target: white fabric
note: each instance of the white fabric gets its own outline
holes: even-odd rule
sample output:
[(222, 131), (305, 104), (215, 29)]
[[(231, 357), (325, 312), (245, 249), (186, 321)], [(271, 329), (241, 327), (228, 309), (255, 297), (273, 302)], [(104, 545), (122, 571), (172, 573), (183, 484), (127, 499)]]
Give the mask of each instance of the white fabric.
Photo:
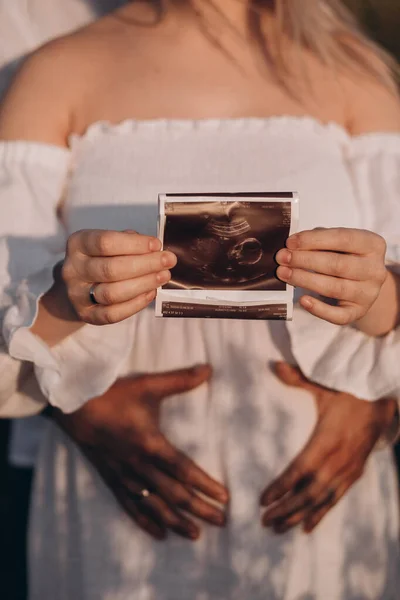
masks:
[[(188, 155), (194, 134), (202, 168), (211, 171), (205, 160), (212, 139), (223, 146), (239, 135), (244, 149), (254, 157), (251, 169), (237, 168), (239, 178), (245, 177), (246, 189), (299, 189), (301, 199), (300, 229), (312, 228), (322, 223), (327, 226), (360, 226), (380, 232), (387, 240), (392, 260), (400, 255), (400, 238), (396, 227), (400, 214), (399, 192), (400, 136), (392, 134), (369, 136), (353, 141), (337, 126), (323, 127), (310, 119), (234, 120), (232, 121), (125, 123), (113, 128), (97, 123), (82, 140), (72, 138), (72, 151), (33, 143), (11, 142), (0, 144), (0, 192), (9, 207), (2, 221), (0, 247), (0, 281), (3, 336), (14, 359), (33, 361), (42, 392), (52, 403), (67, 412), (75, 411), (88, 400), (109, 388), (118, 376), (120, 365), (128, 355), (138, 319), (101, 329), (88, 325), (51, 351), (27, 329), (35, 319), (38, 298), (52, 285), (52, 268), (62, 255), (68, 233), (83, 227), (107, 227), (111, 218), (115, 228), (125, 229), (130, 215), (126, 211), (127, 198), (124, 183), (123, 161), (120, 170), (118, 200), (122, 206), (110, 208), (117, 201), (117, 190), (104, 176), (96, 175), (103, 189), (93, 191), (97, 161), (110, 160), (98, 140), (107, 135), (107, 147), (125, 145), (125, 138), (131, 139), (127, 160), (135, 167), (147, 146), (152, 153), (162, 153), (168, 145), (179, 149), (179, 160)], [(294, 320), (287, 325), (294, 359), (307, 376), (329, 387), (340, 389), (371, 400), (387, 395), (400, 394), (400, 373), (398, 369), (399, 332), (394, 332), (382, 339), (370, 338), (351, 328), (341, 328), (316, 319), (297, 306)], [(170, 182), (163, 173), (164, 183), (141, 194), (143, 213), (136, 216), (135, 229), (155, 233), (155, 198), (162, 185), (169, 186), (168, 191), (202, 190), (221, 191), (228, 185), (233, 190), (244, 184), (228, 173), (231, 162), (219, 160), (218, 176), (214, 173), (210, 183), (182, 177)], [(59, 223), (57, 210), (73, 159), (76, 164), (64, 209), (64, 223)], [(263, 163), (269, 136), (277, 137), (274, 169), (271, 173)], [(285, 170), (282, 158), (288, 146), (295, 155), (297, 163)], [(335, 186), (322, 186), (333, 170), (336, 177)], [(85, 206), (81, 206), (81, 187), (87, 187)], [(160, 136), (160, 149), (153, 149), (156, 134)], [(33, 223), (37, 214), (41, 215), (36, 232)], [(106, 189), (111, 206), (104, 206)], [(187, 163), (184, 172), (194, 169)], [(319, 152), (322, 141), (325, 153)], [(296, 138), (291, 130), (300, 131)], [(81, 157), (86, 167), (82, 171)]]
[[(389, 395), (399, 395), (399, 380), (400, 329), (381, 339), (371, 339), (352, 329), (338, 327), (319, 320), (312, 336), (309, 331), (312, 326), (310, 316), (298, 308), (294, 315), (295, 324), (289, 325), (292, 341), (292, 349), (303, 371), (308, 377), (329, 387), (345, 390), (368, 400)], [(387, 260), (392, 267), (398, 267), (400, 260), (400, 136), (396, 134), (367, 134), (354, 139), (345, 138), (343, 147), (346, 163), (352, 180), (360, 221), (360, 227), (372, 230), (382, 235), (388, 243)], [(343, 380), (347, 381), (346, 386), (342, 385)]]
[[(341, 332), (305, 315), (296, 315), (294, 323), (196, 320), (156, 320), (151, 308), (122, 324), (100, 329), (85, 327), (52, 352), (41, 345), (39, 353), (24, 343), (32, 341), (26, 330), (18, 329), (19, 340), (9, 323), (9, 308), (4, 308), (3, 330), (15, 353), (30, 352), (42, 390), (65, 410), (73, 410), (92, 395), (98, 394), (122, 374), (168, 370), (209, 360), (214, 368), (213, 383), (181, 398), (171, 398), (163, 407), (163, 428), (169, 439), (231, 488), (230, 526), (221, 533), (205, 526), (202, 540), (194, 545), (173, 537), (163, 544), (154, 543), (130, 522), (72, 444), (50, 425), (43, 445), (34, 499), (31, 539), (32, 600), (48, 597), (64, 600), (72, 598), (118, 600), (134, 597), (140, 600), (237, 600), (241, 599), (395, 600), (399, 583), (397, 484), (389, 451), (373, 454), (365, 475), (310, 539), (298, 531), (278, 538), (260, 529), (258, 501), (260, 490), (280, 472), (304, 445), (315, 423), (315, 408), (308, 394), (281, 385), (269, 371), (268, 361), (294, 358), (306, 372), (316, 373), (322, 382), (354, 390), (361, 396), (373, 397), (382, 384), (398, 389), (397, 370), (387, 376), (378, 352), (374, 364), (358, 365), (355, 357), (366, 346), (377, 349), (376, 343), (349, 328)], [(42, 272), (43, 258), (35, 264), (36, 256), (56, 256), (65, 234), (84, 228), (136, 229), (144, 233), (155, 234), (158, 192), (299, 190), (301, 199), (301, 229), (319, 226), (365, 226), (388, 233), (390, 246), (397, 249), (396, 212), (385, 225), (375, 217), (374, 203), (390, 203), (397, 212), (398, 188), (393, 184), (392, 165), (400, 161), (400, 143), (397, 136), (377, 136), (353, 141), (337, 126), (323, 126), (311, 119), (275, 118), (262, 120), (126, 122), (116, 127), (98, 123), (82, 138), (72, 138), (70, 154), (35, 144), (22, 144), (17, 162), (12, 143), (0, 145), (3, 187), (0, 196), (8, 197), (11, 189), (31, 207), (44, 204), (48, 205), (46, 236), (39, 218), (32, 225), (28, 265), (21, 245), (11, 257), (15, 272), (29, 274), (24, 287), (8, 284), (13, 322), (33, 320), (35, 312), (31, 299), (37, 292), (31, 283), (45, 280), (31, 275)], [(60, 199), (51, 194), (66, 185), (59, 229), (50, 213)], [(341, 351), (363, 372), (338, 371)], [(369, 138), (374, 143), (386, 166), (376, 172), (376, 154), (371, 154)], [(46, 162), (49, 167), (46, 197), (41, 183)], [(396, 333), (384, 341), (397, 354)], [(360, 194), (363, 177), (370, 182)], [(18, 302), (14, 290), (21, 290)]]
[[(89, 22), (94, 18), (114, 8), (118, 2), (114, 0), (42, 0), (20, 0), (16, 1), (0, 0), (0, 98), (9, 85), (15, 71), (25, 55), (50, 39), (66, 33)], [(19, 417), (39, 412), (47, 401), (42, 394), (30, 365), (13, 359), (5, 352), (0, 340), (0, 397), (3, 401), (1, 416)], [(40, 430), (43, 425), (41, 418), (34, 417), (17, 421), (12, 424), (9, 448), (9, 462), (15, 466), (27, 467), (34, 464), (40, 439)]]

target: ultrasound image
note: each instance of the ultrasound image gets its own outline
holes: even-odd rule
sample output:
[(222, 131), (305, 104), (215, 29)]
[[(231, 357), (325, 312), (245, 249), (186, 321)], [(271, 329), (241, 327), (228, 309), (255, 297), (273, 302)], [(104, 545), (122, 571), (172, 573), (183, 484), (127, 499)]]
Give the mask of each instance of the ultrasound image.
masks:
[(165, 202), (164, 249), (174, 252), (178, 258), (178, 264), (172, 271), (172, 279), (163, 289), (211, 290), (286, 290), (286, 284), (278, 280), (275, 274), (276, 270), (275, 253), (284, 247), (290, 231), (291, 213), (291, 202), (255, 201), (230, 201), (223, 200), (206, 202)]

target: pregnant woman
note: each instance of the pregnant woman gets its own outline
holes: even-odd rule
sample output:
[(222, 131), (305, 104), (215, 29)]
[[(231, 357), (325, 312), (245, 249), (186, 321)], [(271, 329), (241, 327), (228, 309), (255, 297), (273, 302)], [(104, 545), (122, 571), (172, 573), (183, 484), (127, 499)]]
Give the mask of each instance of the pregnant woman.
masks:
[[(135, 415), (145, 423), (150, 410), (160, 420), (164, 437), (146, 436), (146, 454), (135, 458), (129, 500), (141, 517), (132, 523), (70, 440), (50, 424), (43, 444), (33, 502), (30, 558), (32, 599), (136, 600), (362, 600), (394, 599), (399, 586), (397, 485), (389, 448), (383, 444), (395, 412), (395, 400), (378, 400), (399, 390), (397, 277), (385, 265), (385, 238), (392, 267), (399, 257), (399, 221), (400, 109), (386, 56), (359, 33), (343, 6), (335, 0), (285, 0), (249, 2), (242, 0), (164, 2), (133, 2), (80, 31), (46, 45), (25, 63), (6, 99), (0, 115), (1, 279), (2, 333), (13, 359), (33, 362), (41, 390), (50, 403), (66, 412), (81, 411), (122, 377), (167, 371), (207, 363), (214, 369), (210, 382), (187, 393), (185, 404), (175, 395), (161, 406), (156, 399), (169, 390), (149, 394), (147, 407)], [(154, 319), (155, 288), (170, 279), (177, 257), (161, 250), (156, 234), (158, 193), (299, 191), (301, 199), (301, 230), (277, 255), (279, 278), (297, 287), (293, 322)], [(348, 393), (333, 398), (341, 406), (340, 421), (322, 401), (314, 403), (309, 383), (301, 391), (276, 379), (270, 363), (284, 360), (296, 363), (310, 379)], [(203, 468), (197, 475), (195, 496), (184, 473), (167, 472), (174, 458), (166, 438)], [(306, 444), (316, 425), (323, 433), (326, 453), (318, 453), (319, 471), (310, 473), (316, 457), (305, 453), (302, 464), (285, 471)], [(372, 443), (353, 446), (329, 481), (319, 475), (334, 453), (365, 437)], [(371, 454), (362, 477), (358, 457), (363, 454), (362, 464), (380, 436), (382, 449)], [(164, 540), (161, 514), (176, 533)], [(204, 519), (200, 538), (195, 516)], [(196, 384), (210, 377), (203, 371)]]

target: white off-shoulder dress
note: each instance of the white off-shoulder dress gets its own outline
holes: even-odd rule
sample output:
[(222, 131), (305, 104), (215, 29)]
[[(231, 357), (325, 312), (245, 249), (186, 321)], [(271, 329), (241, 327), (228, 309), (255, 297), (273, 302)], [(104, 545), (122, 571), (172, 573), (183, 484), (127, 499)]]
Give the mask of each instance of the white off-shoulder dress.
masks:
[(204, 525), (202, 538), (196, 544), (171, 535), (164, 543), (154, 542), (122, 513), (113, 497), (73, 444), (50, 423), (41, 448), (33, 499), (30, 542), (31, 600), (396, 600), (399, 592), (398, 512), (396, 478), (389, 448), (373, 453), (364, 476), (310, 537), (297, 530), (278, 537), (260, 527), (259, 494), (302, 449), (317, 419), (312, 398), (303, 391), (284, 387), (272, 374), (269, 362), (281, 359), (295, 361), (314, 380), (370, 400), (400, 391), (400, 339), (397, 330), (383, 339), (374, 340), (349, 327), (344, 329), (318, 320), (296, 307), (293, 322), (155, 319), (152, 307), (123, 323), (102, 328), (87, 325), (52, 351), (26, 329), (35, 318), (38, 299), (52, 284), (52, 268), (64, 252), (67, 234), (82, 228), (132, 229), (155, 235), (159, 192), (299, 191), (301, 200), (300, 229), (340, 226), (369, 228), (382, 234), (388, 241), (388, 260), (396, 264), (400, 257), (400, 135), (374, 134), (351, 139), (340, 127), (306, 118), (279, 118), (268, 119), (126, 122), (119, 125), (96, 124), (82, 137), (72, 137), (69, 150), (24, 141), (0, 143), (0, 264), (1, 332), (8, 355), (3, 354), (0, 362), (2, 414), (35, 412), (40, 405), (40, 395), (29, 401), (14, 382), (22, 361), (32, 362), (43, 397), (66, 411), (74, 411), (90, 398), (102, 393), (120, 376), (133, 373), (158, 372), (210, 361), (215, 371), (211, 384), (165, 403), (162, 416), (163, 429), (171, 441), (231, 489), (228, 527), (222, 531)]

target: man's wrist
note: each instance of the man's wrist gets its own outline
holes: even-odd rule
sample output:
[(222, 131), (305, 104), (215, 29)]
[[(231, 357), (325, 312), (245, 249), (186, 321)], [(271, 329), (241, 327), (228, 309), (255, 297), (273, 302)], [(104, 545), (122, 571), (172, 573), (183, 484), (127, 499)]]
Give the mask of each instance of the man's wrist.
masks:
[(400, 439), (400, 398), (392, 398), (387, 400), (390, 402), (390, 408), (389, 417), (387, 421), (386, 427), (383, 432), (378, 441), (376, 448), (381, 449), (396, 445)]

